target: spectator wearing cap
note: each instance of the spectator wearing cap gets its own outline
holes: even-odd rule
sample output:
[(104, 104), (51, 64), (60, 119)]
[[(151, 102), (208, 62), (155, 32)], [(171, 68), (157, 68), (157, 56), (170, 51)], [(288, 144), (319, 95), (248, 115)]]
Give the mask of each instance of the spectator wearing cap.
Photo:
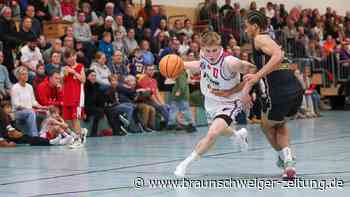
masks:
[(33, 108), (40, 109), (47, 109), (42, 106), (37, 102), (35, 98), (33, 89), (31, 85), (27, 83), (28, 79), (28, 68), (21, 66), (15, 69), (15, 73), (18, 83), (14, 84), (11, 90), (11, 101), (15, 114), (15, 119), (20, 122), (24, 122), (27, 129), (28, 129), (26, 133), (31, 136), (38, 136), (38, 132), (36, 120), (36, 114)]

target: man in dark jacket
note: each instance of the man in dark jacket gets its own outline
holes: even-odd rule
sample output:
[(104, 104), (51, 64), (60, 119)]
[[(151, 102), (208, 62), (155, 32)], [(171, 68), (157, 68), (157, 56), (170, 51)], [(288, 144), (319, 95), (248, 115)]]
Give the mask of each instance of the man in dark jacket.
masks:
[(7, 7), (3, 7), (0, 12), (0, 41), (2, 42), (3, 46), (4, 60), (4, 64), (7, 68), (9, 72), (11, 81), (15, 81), (15, 78), (12, 71), (14, 68), (14, 62), (12, 54), (12, 50), (16, 48), (16, 47), (19, 43), (19, 39), (17, 37), (17, 31), (15, 23), (12, 19), (12, 13), (11, 8)]

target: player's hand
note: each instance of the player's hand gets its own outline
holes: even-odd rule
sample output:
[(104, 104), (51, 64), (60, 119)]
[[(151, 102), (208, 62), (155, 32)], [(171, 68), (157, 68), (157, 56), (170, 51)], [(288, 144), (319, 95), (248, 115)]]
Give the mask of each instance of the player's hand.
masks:
[(248, 110), (251, 108), (252, 108), (253, 104), (251, 96), (248, 94), (244, 94), (241, 96), (241, 100), (243, 104), (245, 109)]
[(178, 90), (175, 94), (176, 97), (180, 96), (180, 92)]
[(258, 82), (259, 78), (257, 74), (247, 74), (243, 76), (244, 83), (245, 82), (250, 83), (250, 84), (254, 84)]

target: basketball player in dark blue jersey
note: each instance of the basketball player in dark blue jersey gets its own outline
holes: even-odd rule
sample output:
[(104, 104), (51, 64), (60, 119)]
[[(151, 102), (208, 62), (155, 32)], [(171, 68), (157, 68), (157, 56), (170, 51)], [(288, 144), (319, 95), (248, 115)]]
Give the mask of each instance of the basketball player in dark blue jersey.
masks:
[(259, 71), (254, 74), (248, 74), (243, 77), (244, 81), (250, 83), (259, 83), (261, 92), (260, 99), (262, 102), (262, 128), (268, 140), (273, 148), (277, 151), (278, 155), (277, 165), (283, 169), (283, 178), (287, 179), (296, 178), (295, 160), (293, 158), (291, 149), (289, 145), (289, 132), (286, 123), (287, 119), (294, 116), (297, 112), (302, 102), (303, 94), (303, 90), (301, 85), (294, 75), (292, 71), (288, 68), (288, 64), (284, 63), (284, 53), (279, 45), (275, 41), (271, 39), (269, 35), (266, 31), (267, 27), (267, 17), (261, 12), (257, 11), (248, 12), (246, 23), (246, 33), (252, 38), (253, 50), (253, 60)]

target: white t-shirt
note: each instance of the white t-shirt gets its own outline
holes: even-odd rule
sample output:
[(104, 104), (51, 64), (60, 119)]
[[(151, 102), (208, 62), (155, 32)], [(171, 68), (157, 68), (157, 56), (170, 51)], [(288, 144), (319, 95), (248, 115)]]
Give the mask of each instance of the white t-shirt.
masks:
[(28, 109), (32, 109), (32, 107), (38, 105), (38, 103), (35, 98), (33, 89), (31, 85), (27, 83), (26, 83), (25, 87), (22, 86), (18, 83), (17, 83), (12, 87), (11, 92), (11, 100), (13, 108), (16, 110), (17, 107), (20, 106)]
[(43, 62), (43, 58), (39, 48), (37, 46), (33, 52), (26, 44), (25, 46), (20, 49), (22, 55), (21, 58), (21, 62), (23, 62), (29, 64), (29, 68), (34, 71), (36, 70), (36, 66), (40, 63), (38, 62), (41, 61)]

